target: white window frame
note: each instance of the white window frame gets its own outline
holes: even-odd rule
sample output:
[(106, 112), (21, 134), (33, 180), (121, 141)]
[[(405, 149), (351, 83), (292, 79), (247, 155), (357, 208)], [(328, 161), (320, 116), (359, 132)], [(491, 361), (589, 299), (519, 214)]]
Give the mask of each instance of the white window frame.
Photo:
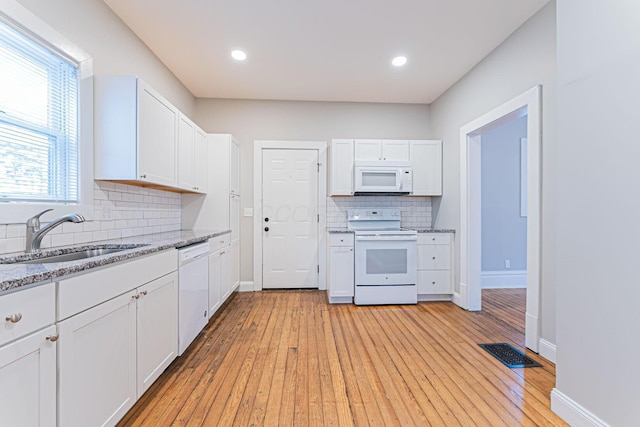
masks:
[(46, 209), (53, 208), (54, 210), (41, 219), (44, 223), (52, 219), (70, 213), (79, 213), (89, 220), (94, 217), (93, 150), (93, 60), (90, 55), (75, 45), (52, 27), (14, 0), (0, 0), (0, 19), (10, 22), (32, 34), (50, 48), (58, 52), (78, 64), (79, 81), (78, 136), (78, 204), (38, 203), (0, 203), (0, 224), (6, 224), (25, 223), (28, 218)]

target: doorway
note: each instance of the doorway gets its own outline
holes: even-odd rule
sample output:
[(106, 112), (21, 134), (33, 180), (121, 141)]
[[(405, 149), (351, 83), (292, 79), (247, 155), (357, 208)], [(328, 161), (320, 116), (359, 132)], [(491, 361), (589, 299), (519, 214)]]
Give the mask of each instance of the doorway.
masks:
[(254, 290), (271, 289), (294, 289), (307, 288), (326, 289), (326, 253), (325, 249), (326, 205), (326, 142), (286, 141), (255, 141), (254, 148), (254, 238)]
[(527, 253), (527, 274), (525, 340), (526, 347), (538, 353), (539, 343), (540, 259), (540, 191), (541, 185), (540, 170), (541, 138), (540, 85), (533, 88), (462, 127), (460, 134), (461, 173), (460, 184), (460, 280), (458, 292), (454, 293), (454, 302), (463, 308), (474, 311), (481, 310), (481, 297), (482, 293), (481, 278), (482, 231), (481, 216), (481, 134), (524, 114), (527, 114), (526, 175)]

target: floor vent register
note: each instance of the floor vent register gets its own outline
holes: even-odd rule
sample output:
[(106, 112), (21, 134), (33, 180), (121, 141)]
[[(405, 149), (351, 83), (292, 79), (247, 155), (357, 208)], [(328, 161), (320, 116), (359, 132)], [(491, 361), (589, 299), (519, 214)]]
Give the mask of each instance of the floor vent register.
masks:
[(492, 343), (488, 344), (479, 344), (479, 346), (483, 348), (488, 352), (499, 360), (505, 365), (510, 368), (518, 368), (539, 367), (543, 366), (522, 353), (521, 351), (506, 343)]

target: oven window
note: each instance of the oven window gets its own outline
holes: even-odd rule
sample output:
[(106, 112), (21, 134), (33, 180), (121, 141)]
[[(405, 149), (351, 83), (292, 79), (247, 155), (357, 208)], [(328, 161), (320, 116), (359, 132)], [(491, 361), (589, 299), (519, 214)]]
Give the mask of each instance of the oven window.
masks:
[(366, 252), (366, 274), (406, 274), (408, 265), (407, 259), (408, 251), (405, 249), (368, 249)]
[(362, 185), (365, 187), (396, 187), (396, 178), (397, 174), (394, 172), (362, 172)]

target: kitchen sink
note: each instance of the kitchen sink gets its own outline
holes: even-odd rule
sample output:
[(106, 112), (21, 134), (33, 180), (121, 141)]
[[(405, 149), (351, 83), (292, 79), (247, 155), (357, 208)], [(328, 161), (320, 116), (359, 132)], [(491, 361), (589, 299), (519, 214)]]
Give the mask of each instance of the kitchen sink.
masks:
[(60, 251), (54, 251), (50, 254), (45, 253), (47, 252), (37, 254), (38, 257), (34, 259), (15, 259), (6, 263), (19, 264), (34, 264), (53, 263), (66, 262), (80, 260), (115, 253), (144, 246), (148, 246), (143, 244), (132, 244), (130, 245), (112, 245), (90, 246), (84, 246), (80, 248), (63, 249), (64, 253), (60, 253)]

